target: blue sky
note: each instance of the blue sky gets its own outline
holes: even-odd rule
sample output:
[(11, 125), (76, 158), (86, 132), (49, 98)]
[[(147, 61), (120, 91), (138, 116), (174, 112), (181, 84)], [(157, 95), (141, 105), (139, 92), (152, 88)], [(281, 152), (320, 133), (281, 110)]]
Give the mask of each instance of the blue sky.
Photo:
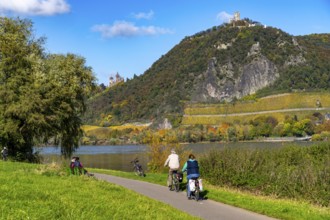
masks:
[(142, 74), (156, 61), (176, 45), (185, 37), (221, 24), (227, 21), (236, 11), (240, 12), (241, 18), (248, 18), (268, 26), (279, 28), (292, 35), (302, 35), (316, 33), (330, 33), (330, 0), (198, 0), (56, 0), (0, 0), (0, 16), (27, 18), (33, 20), (36, 37), (43, 36), (47, 38), (45, 46), (47, 52), (54, 53), (73, 53), (86, 58), (87, 65), (92, 67), (98, 82), (108, 85), (109, 77), (118, 72), (124, 78), (132, 78), (134, 74), (138, 75)]

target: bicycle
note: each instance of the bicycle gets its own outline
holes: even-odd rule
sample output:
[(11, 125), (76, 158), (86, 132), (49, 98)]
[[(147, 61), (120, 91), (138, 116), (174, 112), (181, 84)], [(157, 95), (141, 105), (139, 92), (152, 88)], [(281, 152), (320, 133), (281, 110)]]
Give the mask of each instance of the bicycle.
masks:
[(174, 170), (172, 174), (172, 183), (170, 189), (169, 187), (170, 191), (174, 191), (175, 190), (177, 192), (181, 191), (180, 190), (180, 182), (182, 181), (182, 177), (179, 172)]
[(139, 163), (139, 161), (137, 158), (132, 161), (130, 162), (133, 163), (133, 167), (134, 173), (138, 176), (143, 176), (144, 178), (145, 174), (142, 167)]
[(190, 180), (194, 181), (194, 186), (193, 184), (194, 188), (193, 186), (192, 188), (189, 184), (190, 181), (188, 181), (188, 187), (191, 187), (190, 190), (190, 197), (196, 200), (197, 201), (198, 201), (202, 198), (200, 196), (200, 192), (199, 179), (197, 178), (193, 178)]

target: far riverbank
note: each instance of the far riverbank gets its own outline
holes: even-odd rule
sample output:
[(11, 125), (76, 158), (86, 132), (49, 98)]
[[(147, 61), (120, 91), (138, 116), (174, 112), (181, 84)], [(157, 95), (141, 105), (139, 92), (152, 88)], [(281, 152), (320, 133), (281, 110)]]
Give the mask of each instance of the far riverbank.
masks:
[[(86, 145), (80, 146), (74, 154), (74, 156), (79, 156), (82, 163), (87, 167), (93, 168), (108, 169), (130, 172), (132, 169), (131, 161), (136, 158), (139, 158), (140, 162), (146, 170), (149, 159), (148, 150), (149, 150), (147, 145), (131, 145)], [(248, 148), (274, 148), (283, 146), (294, 143), (300, 146), (308, 146), (313, 144), (314, 142), (307, 141), (295, 142), (264, 142), (259, 141), (255, 142), (212, 142), (190, 143), (183, 144), (187, 150), (191, 150), (195, 155), (203, 154), (213, 149), (220, 149), (226, 147), (235, 148), (239, 147)], [(56, 161), (62, 161), (60, 149), (52, 146), (47, 147), (37, 148), (34, 150), (38, 151), (43, 158), (43, 163), (50, 163)], [(63, 162), (69, 164), (69, 159), (67, 159)]]

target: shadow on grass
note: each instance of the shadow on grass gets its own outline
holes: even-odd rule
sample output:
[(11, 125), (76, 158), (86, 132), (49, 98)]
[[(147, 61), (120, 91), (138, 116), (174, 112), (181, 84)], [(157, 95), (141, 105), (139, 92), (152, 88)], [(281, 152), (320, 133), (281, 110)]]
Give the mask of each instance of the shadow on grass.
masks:
[(203, 200), (207, 200), (208, 199), (207, 195), (209, 191), (207, 190), (205, 190), (201, 192), (200, 195)]

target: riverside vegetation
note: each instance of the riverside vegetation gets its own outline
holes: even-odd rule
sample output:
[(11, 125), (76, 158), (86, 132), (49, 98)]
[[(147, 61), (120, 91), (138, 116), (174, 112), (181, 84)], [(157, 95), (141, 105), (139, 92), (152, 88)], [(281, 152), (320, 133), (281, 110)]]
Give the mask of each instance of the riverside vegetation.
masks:
[[(287, 198), (307, 201), (313, 204), (330, 208), (330, 142), (321, 142), (307, 147), (297, 146), (293, 144), (287, 146), (275, 148), (230, 148), (214, 149), (209, 152), (204, 154), (198, 159), (201, 167), (201, 176), (213, 185), (243, 190), (262, 195), (271, 195), (278, 198)], [(151, 148), (149, 152), (150, 159), (148, 164), (149, 170), (155, 172), (163, 171), (162, 161), (165, 161), (164, 155), (167, 155), (170, 148), (175, 148), (181, 158), (187, 158), (187, 152), (183, 151), (184, 146), (174, 144), (178, 140), (168, 137), (165, 142), (160, 141), (158, 137), (153, 137)]]
[(231, 187), (249, 191), (256, 194), (269, 195), (279, 198), (287, 198), (299, 200), (304, 200), (314, 204), (330, 208), (330, 143), (328, 142), (306, 147), (296, 146), (295, 145), (273, 149), (239, 149), (237, 148), (233, 149), (213, 150), (200, 159), (200, 163), (202, 168), (202, 176), (214, 185)]
[[(204, 180), (204, 196), (210, 199), (232, 205), (263, 214), (281, 219), (305, 220), (316, 219), (330, 219), (330, 213), (330, 143), (328, 142), (316, 144), (308, 147), (288, 146), (275, 149), (232, 149), (228, 148), (221, 150), (214, 150), (199, 157), (201, 176)], [(154, 136), (153, 141), (153, 151), (149, 151), (150, 158), (157, 158), (150, 161), (147, 167), (154, 172), (148, 173), (147, 178), (142, 178), (134, 177), (132, 174), (118, 171), (108, 171), (97, 169), (92, 169), (95, 171), (130, 178), (137, 179), (154, 183), (165, 185), (167, 172), (163, 167), (164, 155), (168, 155), (169, 150), (175, 146), (181, 158), (186, 158), (186, 152), (182, 151), (183, 147), (175, 144), (175, 140), (169, 138), (164, 142), (160, 142)], [(184, 189), (184, 182), (180, 188)]]
[[(308, 147), (289, 147), (270, 150), (248, 150), (226, 149), (219, 151), (215, 151), (199, 156), (204, 187), (204, 197), (281, 219), (305, 220), (325, 220), (330, 218), (329, 195), (329, 185), (330, 143), (323, 143)], [(123, 188), (87, 177), (70, 175), (67, 164), (57, 165), (58, 164), (42, 165), (0, 161), (0, 179), (3, 184), (0, 185), (2, 206), (0, 219), (68, 219), (72, 218), (87, 219), (146, 219), (169, 219), (193, 219), (189, 216), (172, 209), (166, 205), (143, 197)], [(148, 168), (154, 169), (153, 173), (148, 172), (145, 178), (136, 177), (134, 173), (88, 168), (89, 171), (103, 173), (155, 183), (165, 186), (167, 173), (162, 166), (161, 155), (167, 155), (170, 148), (176, 147), (182, 159), (187, 152), (182, 151), (182, 146), (176, 145), (175, 140), (168, 138), (166, 142), (159, 142), (154, 136), (154, 145), (158, 146), (155, 151), (149, 152), (149, 156), (157, 158), (148, 164)], [(183, 182), (180, 189), (186, 189)]]
[[(87, 219), (196, 219), (188, 214), (179, 211), (165, 204), (152, 200), (116, 185), (84, 176), (78, 176), (70, 175), (66, 164), (56, 164), (42, 165), (0, 161), (0, 179), (1, 183), (0, 188), (1, 192), (0, 197), (2, 201), (0, 219), (69, 219), (74, 218)], [(206, 161), (210, 159), (209, 156), (199, 158), (201, 164), (204, 187), (204, 197), (210, 199), (281, 219), (300, 220), (325, 220), (330, 218), (330, 207), (322, 207), (311, 203), (301, 198), (294, 199), (280, 198), (274, 195), (265, 196), (260, 193), (254, 194), (246, 190), (230, 187), (212, 185), (204, 175), (206, 175), (204, 166)], [(166, 185), (167, 172), (153, 173), (148, 173), (147, 177), (143, 178), (138, 177), (133, 173), (119, 171), (87, 168), (89, 171), (119, 176), (162, 185)], [(236, 153), (224, 155), (233, 157)], [(324, 157), (329, 158), (329, 152), (322, 152), (328, 155)], [(181, 185), (181, 189), (185, 188), (184, 181)]]

